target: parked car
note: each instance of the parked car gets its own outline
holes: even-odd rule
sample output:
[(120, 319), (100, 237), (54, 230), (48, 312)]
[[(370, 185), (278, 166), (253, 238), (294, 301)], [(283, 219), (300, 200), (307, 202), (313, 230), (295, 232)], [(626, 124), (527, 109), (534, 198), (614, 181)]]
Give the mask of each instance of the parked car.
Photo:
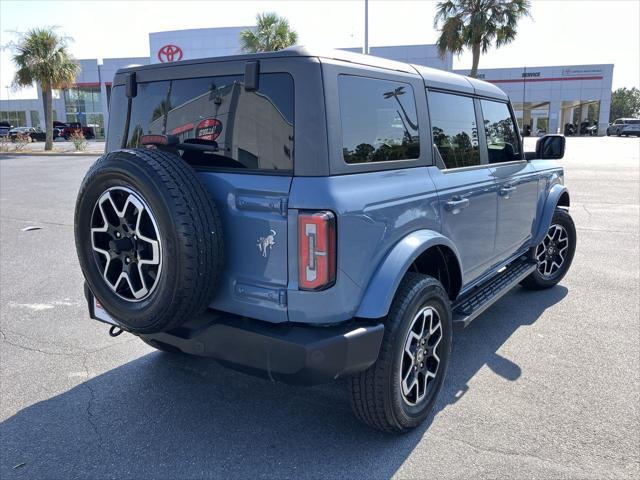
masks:
[(29, 137), (31, 142), (41, 141), (45, 141), (45, 132), (44, 132), (38, 128), (30, 127), (17, 127), (10, 130), (8, 134), (11, 141), (16, 141), (18, 134), (27, 134)]
[(5, 126), (6, 125), (0, 125), (0, 137), (9, 137), (9, 131), (13, 128), (9, 125)]
[(606, 131), (607, 136), (611, 135), (615, 135), (619, 136), (628, 135), (640, 136), (640, 119), (632, 118), (619, 118), (609, 125)]
[[(55, 121), (53, 122), (54, 132), (57, 130), (57, 136), (63, 137), (65, 140), (69, 140), (72, 134), (77, 131), (81, 131), (86, 139), (94, 139), (95, 137), (94, 131), (90, 128), (82, 125), (78, 122), (72, 122), (66, 123)], [(54, 133), (54, 138), (56, 135)]]
[[(111, 336), (127, 331), (158, 350), (215, 358), (226, 365), (278, 381), (311, 385), (346, 377), (355, 415), (362, 421), (383, 431), (406, 431), (422, 423), (433, 408), (450, 362), (453, 326), (465, 326), (517, 285), (536, 290), (553, 287), (563, 278), (572, 262), (577, 234), (568, 209), (570, 201), (558, 160), (564, 156), (565, 138), (549, 134), (537, 140), (536, 152), (525, 152), (507, 94), (489, 83), (434, 69), (345, 52), (322, 53), (294, 47), (283, 51), (120, 69), (114, 77), (106, 152), (89, 170), (79, 190), (75, 213), (75, 238), (91, 318), (109, 323)], [(157, 110), (163, 102), (173, 108)]]
[(598, 136), (599, 126), (597, 121), (594, 121), (594, 123), (586, 128), (586, 134), (590, 136)]

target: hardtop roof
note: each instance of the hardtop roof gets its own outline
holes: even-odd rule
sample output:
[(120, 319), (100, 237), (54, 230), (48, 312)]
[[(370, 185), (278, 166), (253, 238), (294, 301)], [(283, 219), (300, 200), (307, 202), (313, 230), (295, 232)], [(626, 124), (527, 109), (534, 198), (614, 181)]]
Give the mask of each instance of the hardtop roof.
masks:
[(301, 46), (293, 46), (288, 48), (274, 52), (251, 53), (227, 56), (204, 58), (167, 63), (127, 66), (117, 70), (116, 75), (134, 71), (173, 68), (184, 65), (190, 65), (236, 61), (248, 61), (275, 58), (313, 57), (323, 59), (330, 59), (401, 72), (421, 75), (427, 87), (437, 88), (497, 98), (507, 100), (507, 95), (500, 89), (491, 83), (443, 70), (391, 60), (371, 55), (367, 55), (341, 50)]

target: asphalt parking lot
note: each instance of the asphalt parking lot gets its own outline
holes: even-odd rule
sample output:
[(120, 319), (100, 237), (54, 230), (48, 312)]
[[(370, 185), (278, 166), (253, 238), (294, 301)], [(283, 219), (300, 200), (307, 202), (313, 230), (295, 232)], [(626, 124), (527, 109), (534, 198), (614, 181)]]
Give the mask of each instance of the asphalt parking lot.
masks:
[[(77, 187), (93, 158), (0, 156), (0, 309), (0, 391), (0, 475), (1, 479), (78, 478), (390, 478), (640, 478), (640, 307), (639, 303), (640, 183), (640, 138), (568, 138), (565, 171), (579, 241), (573, 267), (558, 287), (537, 293), (515, 289), (463, 331), (456, 331), (449, 374), (429, 424), (405, 436), (386, 436), (359, 424), (352, 416), (343, 383), (305, 389), (272, 383), (225, 369), (210, 360), (159, 354), (128, 333), (112, 340), (105, 326), (88, 319), (73, 239), (73, 211)], [(29, 225), (42, 228), (23, 232)]]

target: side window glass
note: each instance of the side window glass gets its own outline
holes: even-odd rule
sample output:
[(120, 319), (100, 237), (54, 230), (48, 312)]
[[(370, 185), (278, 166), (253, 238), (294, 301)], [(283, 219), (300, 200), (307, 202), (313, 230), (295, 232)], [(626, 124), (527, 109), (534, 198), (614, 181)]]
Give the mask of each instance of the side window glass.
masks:
[(405, 83), (354, 76), (340, 75), (338, 79), (343, 146), (343, 154), (345, 162), (351, 164), (411, 159), (419, 158), (419, 136), (416, 106), (412, 86)]
[(488, 100), (481, 100), (485, 131), (486, 132), (489, 163), (496, 163), (507, 162), (521, 159), (518, 139), (513, 121), (507, 104)]
[(478, 143), (478, 134), (473, 99), (469, 97), (438, 92), (429, 92), (428, 96), (430, 117), (431, 121), (434, 145), (446, 169), (480, 165), (481, 161)]

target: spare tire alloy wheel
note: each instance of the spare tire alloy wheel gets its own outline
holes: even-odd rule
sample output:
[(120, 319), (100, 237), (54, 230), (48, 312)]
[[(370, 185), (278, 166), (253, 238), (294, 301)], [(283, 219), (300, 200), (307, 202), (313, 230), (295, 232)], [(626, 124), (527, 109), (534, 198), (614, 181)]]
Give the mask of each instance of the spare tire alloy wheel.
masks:
[(154, 290), (159, 280), (162, 267), (162, 246), (157, 222), (151, 209), (139, 193), (129, 187), (110, 187), (98, 198), (92, 214), (91, 225), (91, 241), (95, 260), (104, 280), (111, 290), (122, 299), (129, 301), (140, 301), (148, 297)]
[(75, 223), (76, 247), (80, 264), (89, 290), (107, 313), (124, 329), (137, 334), (149, 334), (172, 330), (199, 315), (208, 305), (215, 293), (224, 258), (221, 226), (216, 207), (205, 185), (193, 169), (176, 154), (156, 150), (129, 149), (110, 152), (102, 157), (89, 169), (81, 186), (76, 204)]
[(566, 259), (569, 248), (569, 237), (566, 229), (561, 225), (553, 223), (550, 227), (544, 239), (536, 248), (535, 255), (538, 271), (544, 279), (551, 279), (561, 270)]
[(438, 354), (438, 348), (443, 337), (442, 327), (438, 313), (432, 306), (426, 306), (415, 315), (404, 343), (404, 352), (400, 367), (401, 390), (403, 400), (409, 405), (414, 406), (420, 403), (425, 397), (428, 389), (432, 384), (436, 377), (440, 363), (440, 358)]

